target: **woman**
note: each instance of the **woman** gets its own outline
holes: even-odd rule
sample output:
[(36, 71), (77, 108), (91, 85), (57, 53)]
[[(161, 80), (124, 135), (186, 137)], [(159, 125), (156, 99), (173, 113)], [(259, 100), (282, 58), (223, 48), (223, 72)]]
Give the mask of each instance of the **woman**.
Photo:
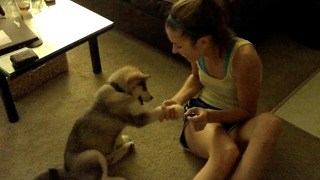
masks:
[(243, 179), (248, 180), (261, 178), (270, 160), (273, 149), (281, 130), (281, 122), (279, 118), (270, 113), (263, 113), (256, 116), (258, 99), (261, 85), (262, 69), (261, 60), (254, 47), (249, 41), (235, 37), (233, 32), (229, 29), (226, 15), (222, 3), (211, 0), (179, 0), (173, 5), (165, 25), (167, 35), (173, 46), (171, 51), (181, 55), (191, 63), (192, 73), (186, 80), (181, 89), (170, 99), (165, 101), (161, 104), (165, 110), (160, 119), (171, 119), (177, 116), (175, 110), (165, 107), (174, 104), (186, 105), (185, 120), (180, 140), (185, 149), (202, 158), (208, 159), (206, 164), (196, 175), (193, 179), (204, 180), (233, 179)]

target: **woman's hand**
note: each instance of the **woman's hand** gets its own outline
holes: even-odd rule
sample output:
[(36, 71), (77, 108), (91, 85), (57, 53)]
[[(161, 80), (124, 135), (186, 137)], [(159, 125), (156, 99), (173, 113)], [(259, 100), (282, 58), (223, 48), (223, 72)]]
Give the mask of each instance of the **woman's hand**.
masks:
[(176, 101), (172, 100), (166, 100), (162, 102), (161, 106), (162, 112), (159, 118), (159, 119), (162, 123), (163, 120), (176, 120), (182, 117), (184, 113), (184, 111), (183, 107), (178, 104), (177, 103)]
[(206, 109), (197, 107), (193, 107), (193, 108), (188, 109), (185, 114), (185, 115), (190, 123), (194, 131), (199, 131), (203, 130), (208, 122), (208, 118), (207, 117), (208, 111)]

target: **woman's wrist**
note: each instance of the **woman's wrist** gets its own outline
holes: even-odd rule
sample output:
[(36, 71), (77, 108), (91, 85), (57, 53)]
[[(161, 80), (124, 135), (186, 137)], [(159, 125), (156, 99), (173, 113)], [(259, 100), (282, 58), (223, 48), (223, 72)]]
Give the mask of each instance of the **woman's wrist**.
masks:
[(208, 112), (206, 114), (207, 122), (210, 123), (217, 123), (215, 120), (218, 118), (215, 118), (215, 114), (217, 111), (218, 110), (208, 109), (204, 109)]

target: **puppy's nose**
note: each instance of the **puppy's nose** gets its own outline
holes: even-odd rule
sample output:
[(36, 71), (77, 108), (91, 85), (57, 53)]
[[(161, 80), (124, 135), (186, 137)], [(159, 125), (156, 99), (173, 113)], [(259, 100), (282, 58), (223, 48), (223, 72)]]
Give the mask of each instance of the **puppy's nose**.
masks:
[(150, 99), (151, 99), (152, 101), (153, 97), (152, 95)]

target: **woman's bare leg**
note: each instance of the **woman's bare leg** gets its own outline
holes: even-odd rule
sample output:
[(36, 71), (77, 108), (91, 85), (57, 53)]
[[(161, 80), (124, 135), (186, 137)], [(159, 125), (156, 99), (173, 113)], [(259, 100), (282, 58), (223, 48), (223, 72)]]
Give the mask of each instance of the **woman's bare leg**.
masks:
[(237, 180), (241, 179), (248, 180), (252, 180), (261, 179), (263, 175), (271, 160), (272, 153), (277, 140), (280, 134), (281, 130), (281, 119), (278, 117), (270, 113), (263, 113), (261, 114), (246, 122), (246, 123), (232, 131), (230, 135), (235, 138), (235, 141), (239, 144), (248, 144), (244, 152), (242, 157), (237, 166), (231, 178), (232, 179)]
[(225, 179), (232, 169), (239, 156), (239, 151), (236, 145), (231, 137), (230, 137), (220, 124), (212, 123), (206, 126), (204, 130), (196, 132), (194, 132), (189, 123), (185, 130), (185, 134), (186, 140), (192, 152), (197, 155), (203, 158), (208, 159), (205, 165), (198, 173), (194, 178), (194, 180), (216, 180)]

